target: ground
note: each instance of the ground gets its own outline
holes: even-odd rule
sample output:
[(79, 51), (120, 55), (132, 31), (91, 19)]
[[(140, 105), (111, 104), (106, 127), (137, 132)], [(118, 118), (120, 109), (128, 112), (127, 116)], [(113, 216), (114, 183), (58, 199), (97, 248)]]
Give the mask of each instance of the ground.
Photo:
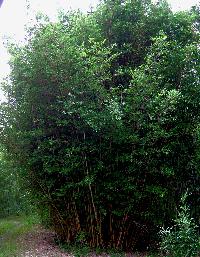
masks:
[(55, 243), (54, 239), (55, 237), (54, 233), (49, 230), (45, 229), (40, 226), (36, 226), (34, 231), (28, 233), (21, 236), (19, 244), (20, 246), (20, 257), (69, 257), (72, 255), (63, 252)]
[[(51, 230), (43, 228), (42, 226), (37, 224), (32, 218), (22, 217), (13, 218), (5, 219), (0, 220), (0, 257), (68, 257), (81, 256), (80, 252), (73, 254), (65, 252), (55, 243), (55, 238), (56, 236)], [(120, 254), (104, 254), (98, 255), (93, 253), (89, 255), (92, 257), (120, 257)], [(143, 257), (147, 256), (147, 254), (126, 254), (126, 257)]]

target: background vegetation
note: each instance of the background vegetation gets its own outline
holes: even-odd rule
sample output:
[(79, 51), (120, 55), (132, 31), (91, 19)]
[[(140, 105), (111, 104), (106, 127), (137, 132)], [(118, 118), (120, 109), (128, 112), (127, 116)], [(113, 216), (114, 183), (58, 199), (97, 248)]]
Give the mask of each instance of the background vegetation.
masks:
[(153, 5), (150, 0), (106, 0), (101, 3), (95, 12), (86, 15), (79, 12), (60, 13), (58, 22), (54, 23), (50, 22), (47, 17), (38, 17), (38, 23), (27, 31), (27, 43), (22, 46), (9, 43), (8, 47), (12, 56), (10, 63), (12, 71), (10, 76), (3, 86), (9, 102), (1, 104), (1, 141), (15, 168), (23, 179), (29, 182), (30, 189), (52, 223), (61, 240), (68, 243), (79, 241), (91, 247), (110, 247), (120, 249), (140, 249), (155, 245), (157, 232), (162, 225), (171, 225), (177, 214), (177, 207), (184, 192), (188, 189), (190, 193), (188, 200), (192, 216), (198, 223), (199, 211), (199, 159), (200, 135), (199, 130), (200, 84), (199, 11), (197, 7), (188, 12), (173, 13), (165, 0)]
[(25, 186), (23, 178), (20, 175), (19, 168), (15, 166), (10, 158), (9, 159), (6, 153), (5, 155), (5, 151), (1, 146), (0, 153), (0, 218), (3, 218), (15, 215), (18, 215), (31, 213), (33, 209), (31, 201), (30, 190), (28, 192), (27, 187), (28, 186)]

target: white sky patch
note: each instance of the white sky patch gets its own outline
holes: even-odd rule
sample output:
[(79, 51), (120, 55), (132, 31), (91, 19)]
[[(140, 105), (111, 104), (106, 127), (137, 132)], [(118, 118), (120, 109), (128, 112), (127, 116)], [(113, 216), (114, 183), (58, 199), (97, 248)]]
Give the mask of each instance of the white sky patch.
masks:
[[(4, 77), (9, 74), (9, 67), (8, 63), (9, 57), (5, 48), (3, 45), (4, 37), (10, 37), (17, 41), (23, 41), (25, 34), (24, 27), (37, 12), (41, 12), (48, 15), (51, 19), (55, 19), (58, 10), (61, 9), (67, 10), (72, 9), (79, 9), (85, 12), (89, 10), (90, 7), (94, 7), (100, 2), (97, 0), (4, 0), (4, 1), (0, 9), (0, 83)], [(173, 10), (174, 11), (185, 10), (190, 8), (190, 7), (199, 3), (199, 0), (168, 0)], [(2, 92), (0, 90), (0, 101), (4, 99)], [(28, 3), (30, 8), (27, 10)]]
[(188, 9), (192, 6), (198, 5), (199, 4), (199, 0), (168, 0), (168, 1), (171, 6), (173, 11), (179, 11)]

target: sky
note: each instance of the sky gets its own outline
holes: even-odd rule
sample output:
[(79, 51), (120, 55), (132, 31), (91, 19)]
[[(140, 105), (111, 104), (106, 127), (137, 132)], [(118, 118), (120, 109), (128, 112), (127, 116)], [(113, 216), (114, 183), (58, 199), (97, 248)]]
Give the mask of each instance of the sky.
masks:
[[(4, 0), (2, 5), (0, 8), (0, 83), (9, 72), (9, 67), (8, 63), (9, 57), (5, 47), (4, 47), (3, 43), (6, 37), (10, 37), (17, 41), (23, 41), (24, 35), (25, 37), (24, 27), (34, 16), (38, 11), (46, 14), (52, 19), (56, 19), (57, 10), (62, 9), (80, 9), (85, 12), (89, 10), (91, 7), (95, 7), (99, 1), (97, 0)], [(185, 10), (190, 8), (190, 7), (199, 3), (199, 0), (168, 0), (173, 10), (174, 11)], [(5, 99), (0, 89), (0, 101), (3, 101)], [(27, 10), (28, 3), (30, 8)]]

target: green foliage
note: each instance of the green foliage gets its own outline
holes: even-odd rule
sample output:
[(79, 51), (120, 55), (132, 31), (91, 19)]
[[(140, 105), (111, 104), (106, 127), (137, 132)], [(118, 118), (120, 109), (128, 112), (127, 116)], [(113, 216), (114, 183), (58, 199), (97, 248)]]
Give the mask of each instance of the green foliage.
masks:
[(185, 257), (195, 257), (199, 256), (200, 250), (200, 236), (198, 232), (197, 226), (195, 225), (194, 220), (190, 215), (190, 211), (186, 203), (186, 199), (187, 195), (186, 193), (182, 198), (181, 201), (180, 210), (179, 210), (177, 219), (175, 219), (175, 225), (169, 228), (165, 229), (163, 228), (160, 233), (162, 238), (161, 245), (160, 247), (163, 252), (167, 254), (167, 256), (176, 257), (182, 256)]
[(29, 28), (27, 41), (23, 46), (7, 44), (12, 57), (10, 61), (11, 69), (10, 79), (3, 86), (9, 101), (1, 105), (1, 140), (21, 177), (28, 181), (37, 203), (53, 225), (61, 240), (67, 243), (86, 242), (89, 247), (102, 247), (122, 249), (144, 248), (150, 243), (154, 244), (156, 231), (161, 224), (169, 224), (176, 214), (177, 203), (182, 193), (188, 187), (191, 193), (191, 207), (194, 218), (199, 215), (197, 194), (199, 189), (199, 120), (200, 91), (199, 76), (200, 72), (199, 49), (198, 13), (196, 9), (189, 12), (172, 13), (165, 0), (155, 5), (149, 0), (140, 0), (122, 1), (104, 1), (93, 14), (85, 15), (79, 12), (71, 13), (60, 13), (58, 22), (52, 24), (43, 16), (33, 28)]
[(11, 160), (9, 160), (8, 156), (6, 156), (5, 152), (1, 147), (0, 158), (0, 218), (9, 216), (13, 215), (26, 214), (31, 213), (33, 209), (31, 202), (31, 200), (29, 194), (22, 185), (23, 181), (19, 174), (18, 170)]

